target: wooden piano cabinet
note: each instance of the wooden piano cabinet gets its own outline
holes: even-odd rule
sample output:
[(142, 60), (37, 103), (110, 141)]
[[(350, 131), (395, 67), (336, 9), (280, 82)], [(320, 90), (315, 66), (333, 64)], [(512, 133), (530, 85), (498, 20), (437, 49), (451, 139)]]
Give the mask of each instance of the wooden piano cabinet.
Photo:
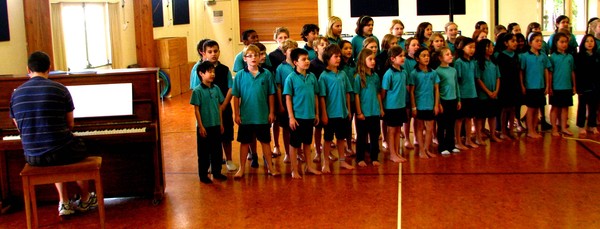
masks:
[[(74, 132), (114, 129), (145, 128), (144, 133), (111, 134), (82, 136), (88, 147), (90, 155), (103, 157), (103, 163), (101, 173), (105, 197), (130, 197), (137, 196), (153, 198), (153, 204), (159, 204), (164, 195), (165, 185), (160, 129), (158, 79), (158, 68), (143, 68), (141, 69), (121, 69), (98, 72), (93, 74), (69, 75), (54, 75), (49, 78), (68, 86), (73, 85), (81, 85), (119, 83), (132, 83), (133, 99), (133, 115), (109, 117), (89, 118), (76, 118)], [(23, 152), (20, 140), (0, 140), (0, 209), (5, 208), (10, 204), (19, 204), (23, 202), (21, 178), (19, 174), (25, 163)], [(9, 117), (9, 104), (12, 91), (27, 80), (28, 76), (0, 76), (0, 137), (19, 134)], [(38, 187), (38, 200), (45, 201), (54, 201), (58, 198), (53, 185), (42, 185)]]

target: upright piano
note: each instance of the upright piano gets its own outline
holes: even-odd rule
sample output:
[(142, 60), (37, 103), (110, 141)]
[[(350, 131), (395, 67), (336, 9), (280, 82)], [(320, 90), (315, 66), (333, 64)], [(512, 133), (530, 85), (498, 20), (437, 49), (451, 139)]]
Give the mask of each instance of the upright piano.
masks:
[[(82, 137), (85, 141), (91, 155), (101, 156), (103, 160), (101, 171), (105, 197), (126, 197), (137, 196), (153, 198), (153, 203), (158, 204), (163, 198), (165, 187), (159, 113), (159, 101), (158, 68), (138, 68), (136, 69), (121, 69), (92, 72), (80, 74), (62, 74), (50, 75), (50, 79), (61, 83), (66, 86), (114, 84), (126, 83), (131, 84), (132, 104), (132, 114), (128, 115), (97, 117), (75, 118), (74, 134)], [(4, 209), (12, 203), (22, 203), (22, 182), (19, 174), (25, 164), (21, 141), (18, 135), (18, 131), (9, 115), (10, 98), (13, 90), (29, 79), (27, 75), (16, 76), (10, 75), (0, 76), (0, 139), (0, 209)], [(38, 200), (57, 200), (57, 195), (53, 185), (40, 186), (38, 193)], [(102, 93), (95, 96), (102, 98)]]

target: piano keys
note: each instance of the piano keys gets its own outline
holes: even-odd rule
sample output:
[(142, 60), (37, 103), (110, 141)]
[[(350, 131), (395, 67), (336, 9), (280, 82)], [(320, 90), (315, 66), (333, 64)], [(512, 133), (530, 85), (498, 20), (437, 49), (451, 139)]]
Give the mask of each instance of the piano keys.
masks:
[[(48, 77), (67, 86), (127, 83), (132, 84), (133, 111), (132, 115), (97, 117), (75, 118), (74, 134), (84, 139), (91, 154), (103, 157), (103, 165), (101, 172), (104, 189), (105, 197), (130, 197), (135, 196), (152, 197), (154, 204), (160, 203), (164, 195), (165, 185), (160, 131), (158, 68), (141, 68), (139, 69), (121, 69), (93, 72), (89, 74), (79, 74), (75, 75), (63, 74), (52, 75)], [(18, 131), (9, 116), (9, 106), (11, 94), (14, 89), (29, 79), (25, 74), (21, 76), (0, 76), (0, 135), (1, 139), (0, 144), (0, 209), (4, 208), (10, 203), (22, 203), (22, 188), (21, 179), (19, 174), (25, 163), (21, 142), (18, 136)], [(57, 200), (57, 195), (53, 185), (42, 186), (38, 194), (38, 200)]]

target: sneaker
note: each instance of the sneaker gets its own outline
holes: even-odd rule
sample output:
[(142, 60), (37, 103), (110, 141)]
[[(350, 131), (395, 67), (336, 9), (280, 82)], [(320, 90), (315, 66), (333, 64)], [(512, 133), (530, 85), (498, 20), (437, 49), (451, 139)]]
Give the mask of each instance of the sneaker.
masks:
[(77, 211), (87, 211), (87, 210), (96, 208), (98, 206), (96, 194), (93, 192), (91, 192), (90, 191), (88, 200), (84, 202), (80, 199), (75, 202), (77, 207), (76, 208)]
[(230, 161), (226, 161), (226, 166), (228, 171), (234, 171), (238, 169), (237, 165), (234, 164), (233, 161), (229, 160)]
[(63, 216), (70, 215), (75, 213), (75, 209), (74, 208), (71, 204), (69, 201), (69, 203), (65, 203), (59, 202), (58, 210), (59, 212), (59, 216)]
[(448, 155), (451, 153), (447, 150), (445, 150), (440, 153), (443, 155)]
[(213, 179), (216, 179), (221, 181), (225, 181), (227, 180), (227, 176), (226, 176), (222, 174), (213, 174)]
[(458, 148), (454, 148), (453, 150), (452, 148), (452, 153), (460, 153), (460, 150)]

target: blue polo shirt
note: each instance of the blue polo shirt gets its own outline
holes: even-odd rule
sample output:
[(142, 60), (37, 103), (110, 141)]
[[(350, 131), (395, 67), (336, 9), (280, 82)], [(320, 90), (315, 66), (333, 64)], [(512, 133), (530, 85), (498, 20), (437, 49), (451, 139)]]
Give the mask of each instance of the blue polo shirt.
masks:
[[(228, 91), (233, 85), (233, 80), (231, 72), (228, 67), (224, 65), (219, 62), (215, 67), (214, 72), (215, 70), (215, 78), (212, 84), (217, 86), (221, 89), (221, 93), (226, 96)], [(192, 90), (201, 84), (201, 78), (197, 72), (197, 67), (203, 62), (200, 60), (194, 65), (190, 74), (190, 88)]]
[(460, 90), (458, 84), (457, 72), (454, 68), (449, 66), (445, 67), (440, 66), (435, 70), (440, 80), (439, 85), (439, 89), (440, 99), (445, 100), (453, 100), (458, 99), (460, 102)]
[(405, 56), (405, 61), (402, 67), (403, 69), (404, 70), (409, 74), (414, 70), (417, 65), (417, 63), (415, 59), (407, 55)]
[(405, 71), (399, 70), (391, 66), (385, 73), (383, 77), (382, 84), (382, 89), (386, 91), (386, 96), (383, 102), (384, 109), (398, 109), (406, 107), (406, 100), (408, 75)]
[(550, 57), (550, 62), (552, 66), (551, 71), (553, 72), (552, 79), (552, 90), (572, 90), (572, 74), (575, 67), (573, 55), (569, 54), (553, 53)]
[(342, 38), (340, 37), (336, 39), (335, 39), (331, 37), (327, 37), (329, 44), (336, 44), (338, 45), (342, 43)]
[(66, 87), (59, 83), (42, 77), (33, 77), (14, 90), (10, 99), (10, 117), (16, 120), (20, 134), (25, 156), (40, 156), (54, 151), (64, 146), (72, 140), (73, 136), (67, 122), (66, 114), (74, 110), (73, 100), (69, 92)]
[(252, 75), (246, 67), (244, 70), (239, 72), (238, 73), (235, 78), (231, 94), (240, 99), (240, 107), (241, 121), (243, 125), (252, 124), (268, 124), (269, 108), (269, 96), (275, 94), (275, 88), (273, 82), (271, 73), (267, 70), (260, 68), (256, 76)]
[(206, 128), (207, 127), (220, 126), (220, 116), (219, 105), (225, 100), (221, 92), (219, 87), (215, 85), (209, 87), (203, 83), (202, 83), (194, 89), (191, 96), (190, 100), (190, 104), (200, 107), (200, 112), (202, 125)]
[(463, 58), (457, 58), (454, 64), (454, 68), (455, 68), (457, 72), (458, 82), (460, 90), (460, 98), (464, 99), (469, 98), (477, 98), (477, 93), (475, 83), (475, 78), (477, 66), (477, 61), (473, 60), (467, 60)]
[(360, 99), (360, 103), (363, 114), (365, 117), (376, 116), (380, 116), (380, 108), (377, 95), (378, 95), (380, 89), (380, 81), (379, 77), (375, 72), (371, 75), (367, 75), (366, 80), (365, 87), (361, 89), (361, 78), (358, 74), (355, 78), (353, 88), (354, 88), (354, 92), (358, 94)]
[(293, 110), (295, 118), (300, 119), (315, 119), (316, 111), (315, 109), (317, 100), (316, 102), (315, 98), (319, 92), (319, 88), (318, 83), (316, 78), (313, 73), (308, 72), (305, 76), (295, 70), (285, 79), (283, 94), (292, 96), (292, 100)]
[(311, 61), (315, 59), (316, 57), (317, 59), (317, 55), (315, 51), (312, 47), (309, 47), (306, 43), (303, 48), (308, 52), (308, 56)]
[(414, 93), (416, 106), (417, 110), (433, 110), (435, 103), (435, 85), (439, 84), (440, 80), (438, 75), (436, 71), (429, 70), (428, 72), (423, 72), (421, 69), (417, 68), (410, 73), (409, 81), (409, 85), (414, 86)]
[(520, 54), (519, 58), (521, 61), (521, 68), (524, 72), (524, 84), (527, 89), (545, 89), (545, 79), (544, 70), (551, 68), (551, 64), (548, 58), (549, 57), (540, 51), (540, 55), (536, 55), (530, 51)]
[[(351, 88), (354, 81), (355, 74), (356, 70), (356, 62), (355, 64), (354, 60), (350, 59), (348, 62), (348, 63), (343, 64), (341, 70), (344, 71), (350, 83), (351, 86)], [(353, 96), (354, 91), (353, 90), (349, 93), (351, 93), (350, 98), (351, 103), (353, 103), (355, 101), (354, 94)]]
[[(353, 58), (356, 59), (363, 48), (363, 42), (367, 37), (356, 34), (352, 39), (351, 42), (353, 50)], [(378, 39), (375, 35), (370, 36), (374, 38), (375, 38), (377, 45), (378, 48), (376, 53), (375, 54), (376, 56), (379, 52), (379, 45), (380, 43)]]
[(397, 40), (397, 45), (403, 49), (404, 51), (405, 49), (405, 41), (407, 40), (401, 37), (398, 37)]
[[(486, 60), (484, 65), (486, 69), (482, 70), (477, 65), (476, 79), (481, 79), (484, 84), (488, 90), (493, 91), (491, 92), (495, 91), (497, 85), (496, 84), (497, 80), (501, 77), (498, 66), (491, 61), (490, 60)], [(479, 99), (484, 100), (489, 98), (487, 94), (482, 90), (478, 90), (478, 95)]]
[(456, 52), (455, 44), (451, 42), (448, 40), (446, 40), (447, 47), (450, 49), (453, 54)]
[(282, 62), (277, 68), (275, 72), (275, 83), (283, 86), (288, 76), (295, 71), (293, 66), (286, 62)]
[(339, 71), (336, 73), (332, 71), (324, 70), (319, 79), (319, 94), (321, 97), (325, 97), (325, 103), (327, 111), (328, 118), (344, 118), (348, 117), (348, 110), (346, 96), (347, 94), (352, 93), (353, 90), (350, 82), (344, 71)]
[[(233, 67), (233, 71), (237, 73), (238, 72), (242, 70), (246, 67), (247, 67), (247, 63), (243, 60), (243, 50), (235, 56)], [(270, 59), (267, 55), (264, 65), (267, 66), (272, 66), (270, 60)]]

